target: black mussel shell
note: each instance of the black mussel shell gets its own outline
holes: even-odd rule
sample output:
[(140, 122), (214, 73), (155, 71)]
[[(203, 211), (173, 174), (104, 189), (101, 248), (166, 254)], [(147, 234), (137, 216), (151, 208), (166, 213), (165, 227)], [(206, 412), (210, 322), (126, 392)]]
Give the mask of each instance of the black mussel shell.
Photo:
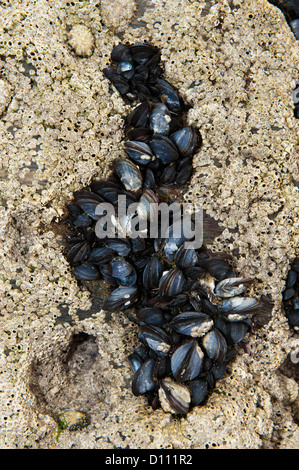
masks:
[(76, 267), (73, 271), (73, 274), (77, 280), (90, 281), (96, 280), (100, 278), (100, 274), (96, 267), (91, 264), (87, 263), (85, 263), (81, 265)]
[(162, 79), (158, 78), (157, 80), (157, 84), (156, 85), (159, 90), (161, 94), (162, 99), (164, 99), (167, 106), (169, 110), (177, 114), (180, 112), (181, 107), (179, 98), (177, 94), (171, 85), (166, 81)]
[(132, 381), (132, 391), (135, 396), (138, 396), (154, 390), (157, 386), (157, 382), (153, 379), (153, 374), (155, 363), (155, 359), (149, 358), (140, 366), (134, 374)]
[(169, 138), (163, 135), (159, 134), (154, 134), (152, 138), (149, 143), (152, 150), (155, 155), (164, 165), (168, 165), (175, 161), (179, 158), (179, 154), (177, 148)]
[(202, 404), (206, 398), (208, 393), (208, 385), (206, 380), (202, 378), (198, 378), (200, 379), (195, 380), (190, 384), (191, 398), (192, 405), (195, 406)]
[(172, 343), (171, 339), (162, 328), (152, 325), (142, 325), (139, 330), (141, 334), (143, 339), (146, 343), (158, 356), (162, 356), (167, 355), (169, 351)]
[(147, 264), (144, 269), (143, 276), (143, 285), (145, 289), (150, 290), (159, 286), (159, 282), (162, 275), (164, 269), (162, 264), (158, 256), (154, 255)]
[(227, 352), (227, 344), (225, 339), (218, 329), (214, 328), (207, 333), (202, 339), (202, 345), (205, 351), (209, 358), (216, 362), (223, 362)]
[(112, 292), (104, 304), (103, 309), (105, 310), (112, 311), (116, 309), (128, 308), (136, 301), (138, 293), (137, 287), (133, 286), (120, 286)]
[(180, 314), (175, 317), (169, 324), (170, 328), (179, 333), (183, 335), (194, 337), (194, 338), (202, 336), (212, 328), (213, 324), (212, 318), (208, 315), (200, 312), (194, 311), (188, 311)]
[(162, 327), (165, 323), (165, 318), (162, 310), (158, 308), (144, 307), (145, 308), (138, 309), (136, 312), (137, 319), (141, 322), (151, 325)]
[(175, 269), (170, 270), (161, 277), (159, 284), (159, 295), (167, 297), (173, 297), (180, 293), (183, 290), (186, 283), (183, 273), (180, 269)]
[(204, 355), (197, 342), (195, 341), (190, 341), (185, 343), (176, 349), (171, 358), (171, 368), (174, 378), (179, 381), (190, 381), (196, 378), (200, 373), (202, 369)]

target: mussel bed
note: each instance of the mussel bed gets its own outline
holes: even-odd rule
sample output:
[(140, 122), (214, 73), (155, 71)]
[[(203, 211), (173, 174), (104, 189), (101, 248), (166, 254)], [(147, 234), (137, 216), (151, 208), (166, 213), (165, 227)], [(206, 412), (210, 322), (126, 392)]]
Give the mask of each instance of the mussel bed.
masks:
[[(166, 410), (183, 416), (194, 406), (203, 404), (215, 386), (217, 380), (225, 375), (227, 363), (236, 355), (235, 345), (243, 340), (252, 327), (254, 314), (260, 307), (259, 301), (249, 296), (243, 296), (255, 280), (240, 277), (232, 268), (232, 257), (223, 253), (213, 253), (203, 246), (199, 248), (185, 247), (188, 236), (175, 236), (172, 229), (175, 220), (170, 218), (170, 232), (164, 237), (159, 225), (154, 237), (120, 236), (132, 224), (134, 215), (119, 216), (119, 197), (124, 198), (126, 207), (134, 203), (140, 220), (149, 225), (152, 214), (148, 207), (157, 208), (160, 201), (181, 204), (182, 191), (190, 180), (193, 169), (193, 155), (199, 151), (202, 141), (199, 129), (186, 124), (188, 106), (173, 87), (164, 79), (159, 50), (147, 43), (134, 45), (118, 44), (111, 53), (112, 66), (104, 70), (105, 75), (127, 103), (133, 103), (134, 108), (125, 119), (124, 155), (114, 160), (110, 179), (93, 181), (90, 186), (75, 192), (72, 203), (68, 205), (67, 223), (69, 232), (67, 257), (75, 277), (82, 282), (104, 280), (113, 288), (103, 307), (106, 311), (134, 310), (140, 344), (128, 357), (133, 371), (132, 391), (135, 396), (146, 395), (153, 409), (161, 406)], [(98, 213), (98, 205), (110, 203), (116, 212), (106, 236), (98, 237), (97, 227), (104, 215)], [(183, 215), (179, 221), (183, 226)]]

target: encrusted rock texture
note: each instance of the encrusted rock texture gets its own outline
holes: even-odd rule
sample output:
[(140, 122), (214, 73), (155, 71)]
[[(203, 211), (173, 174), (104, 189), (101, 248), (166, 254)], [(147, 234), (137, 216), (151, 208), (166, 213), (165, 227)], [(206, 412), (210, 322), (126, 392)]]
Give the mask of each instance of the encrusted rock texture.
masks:
[[(263, 0), (198, 1), (176, 0), (140, 2), (115, 0), (111, 2), (104, 1), (4, 0), (0, 6), (1, 33), (0, 38), (0, 131), (1, 135), (0, 180), (0, 353), (1, 382), (0, 448), (132, 448), (136, 449), (243, 448), (295, 448), (299, 446), (298, 417), (298, 363), (298, 336), (288, 326), (281, 303), (285, 279), (298, 245), (298, 147), (299, 123), (293, 116), (292, 93), (299, 74), (299, 48), (280, 10)], [(152, 410), (144, 397), (133, 397), (130, 387), (132, 372), (127, 357), (138, 343), (136, 326), (127, 314), (118, 311), (108, 315), (100, 309), (108, 290), (104, 284), (79, 285), (72, 275), (65, 257), (65, 226), (61, 222), (72, 193), (98, 178), (109, 176), (113, 159), (123, 153), (123, 119), (131, 109), (111, 86), (101, 71), (109, 64), (112, 47), (120, 42), (148, 41), (161, 49), (166, 78), (191, 106), (187, 119), (201, 130), (204, 144), (194, 158), (195, 171), (184, 198), (200, 204), (222, 229), (209, 248), (234, 254), (234, 269), (242, 275), (256, 278), (252, 295), (272, 301), (272, 312), (238, 349), (238, 354), (204, 406), (195, 408), (184, 418), (177, 418), (161, 409)], [(88, 418), (87, 426), (58, 430), (59, 415), (67, 410), (83, 412)]]

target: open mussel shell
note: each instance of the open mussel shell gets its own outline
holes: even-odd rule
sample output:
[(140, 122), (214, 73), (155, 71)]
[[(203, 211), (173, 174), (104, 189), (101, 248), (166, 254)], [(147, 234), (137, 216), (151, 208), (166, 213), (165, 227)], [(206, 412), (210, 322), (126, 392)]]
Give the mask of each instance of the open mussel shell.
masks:
[(227, 345), (226, 341), (224, 337), (217, 328), (213, 328), (212, 330), (205, 334), (202, 340), (202, 345), (208, 357), (215, 362), (223, 362), (227, 352)]
[(191, 401), (191, 397), (189, 389), (185, 386), (177, 383), (169, 378), (166, 378), (160, 381), (159, 395), (159, 399), (162, 407), (165, 412), (170, 412), (174, 414), (184, 415), (188, 413)]
[(142, 186), (142, 175), (138, 167), (132, 162), (128, 159), (119, 157), (113, 161), (115, 171), (126, 190), (135, 191), (139, 190)]
[(171, 339), (162, 328), (152, 325), (142, 325), (139, 330), (140, 336), (143, 340), (158, 356), (162, 356), (168, 354), (172, 343)]
[(127, 308), (132, 305), (137, 298), (138, 292), (137, 287), (133, 286), (120, 286), (112, 292), (104, 304), (103, 309), (108, 311), (112, 311), (118, 309)]
[(176, 146), (179, 150), (182, 157), (189, 157), (193, 155), (196, 148), (199, 142), (199, 134), (196, 128), (190, 127), (185, 127), (171, 134), (170, 139), (174, 142)]
[(175, 379), (179, 381), (190, 381), (196, 378), (200, 373), (202, 369), (204, 355), (202, 351), (197, 342), (193, 340), (186, 343), (177, 348), (172, 355), (171, 360), (171, 367), (172, 373)]
[(173, 320), (169, 324), (170, 328), (179, 333), (183, 335), (190, 336), (195, 338), (203, 336), (207, 332), (212, 328), (214, 322), (210, 316), (204, 313), (199, 312), (195, 311), (187, 311), (175, 316)]

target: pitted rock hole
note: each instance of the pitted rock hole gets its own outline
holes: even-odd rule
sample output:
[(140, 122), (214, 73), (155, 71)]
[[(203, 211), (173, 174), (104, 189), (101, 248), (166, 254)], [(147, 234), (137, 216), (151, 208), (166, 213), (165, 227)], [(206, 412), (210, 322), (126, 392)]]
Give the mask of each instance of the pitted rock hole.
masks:
[(38, 409), (41, 413), (49, 415), (57, 420), (59, 414), (66, 410), (75, 410), (87, 413), (91, 415), (98, 406), (102, 406), (106, 396), (105, 391), (105, 380), (103, 376), (104, 367), (101, 356), (99, 352), (95, 337), (84, 332), (80, 332), (72, 335), (67, 348), (62, 349), (59, 344), (53, 344), (52, 350), (45, 351), (42, 357), (36, 358), (31, 365), (29, 388), (31, 392), (35, 395)]

